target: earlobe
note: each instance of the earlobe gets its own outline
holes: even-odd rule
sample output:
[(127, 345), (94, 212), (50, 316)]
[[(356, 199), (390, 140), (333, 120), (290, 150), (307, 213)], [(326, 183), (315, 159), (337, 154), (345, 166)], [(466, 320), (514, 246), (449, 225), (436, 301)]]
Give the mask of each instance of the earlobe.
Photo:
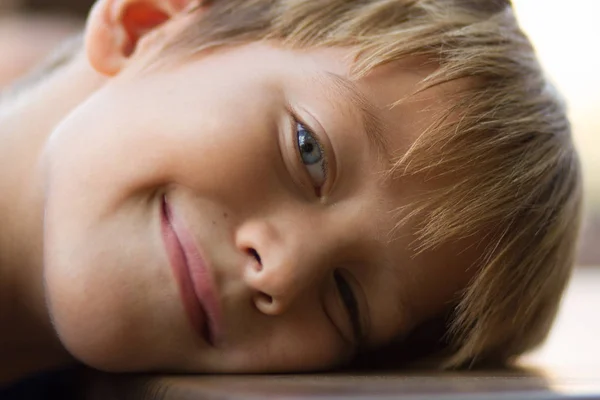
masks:
[(89, 62), (96, 71), (104, 75), (111, 76), (118, 74), (128, 62), (145, 35), (151, 32), (169, 20), (198, 6), (199, 0), (97, 0), (89, 16), (85, 36), (85, 46)]

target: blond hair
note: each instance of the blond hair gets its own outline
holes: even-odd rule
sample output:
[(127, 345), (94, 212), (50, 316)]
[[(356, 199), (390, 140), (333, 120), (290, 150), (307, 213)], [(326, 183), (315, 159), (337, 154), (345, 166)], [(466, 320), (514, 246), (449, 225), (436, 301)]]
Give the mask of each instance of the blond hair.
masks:
[(472, 267), (477, 269), (475, 276), (458, 298), (445, 325), (446, 356), (440, 363), (440, 367), (458, 367), (482, 361), (505, 361), (541, 343), (549, 332), (572, 268), (581, 218), (582, 194), (580, 164), (573, 143), (564, 105), (542, 72), (529, 41), (519, 28), (510, 2), (505, 0), (216, 0), (204, 2), (202, 13), (162, 49), (159, 56), (193, 56), (205, 50), (263, 40), (275, 40), (293, 48), (340, 46), (356, 49), (354, 72), (358, 78), (379, 66), (408, 57), (420, 56), (437, 66), (422, 82), (419, 91), (447, 82), (467, 78), (470, 84), (452, 98), (452, 105), (434, 118), (435, 122), (421, 134), (408, 151), (397, 158), (391, 173), (400, 177), (411, 176), (444, 181), (401, 209), (400, 225), (420, 216), (414, 244), (416, 253), (431, 250), (449, 241), (472, 238), (486, 246)]
[(264, 40), (274, 40), (293, 48), (342, 46), (357, 50), (353, 73), (358, 78), (379, 66), (408, 57), (420, 57), (436, 67), (421, 83), (416, 93), (446, 82), (468, 79), (469, 84), (452, 96), (450, 104), (416, 140), (407, 152), (398, 156), (389, 173), (396, 179), (411, 177), (436, 184), (419, 195), (407, 206), (397, 210), (400, 227), (412, 219), (418, 222), (413, 243), (415, 254), (434, 249), (451, 241), (469, 240), (484, 248), (470, 267), (476, 272), (473, 279), (449, 307), (448, 317), (444, 316), (442, 334), (429, 344), (444, 343), (443, 356), (436, 365), (446, 368), (472, 365), (478, 362), (504, 362), (538, 345), (548, 334), (572, 269), (581, 219), (582, 195), (580, 163), (573, 144), (564, 106), (556, 92), (544, 76), (529, 42), (518, 26), (510, 2), (505, 0), (215, 0), (202, 2), (201, 9), (177, 36), (167, 41), (154, 60), (157, 64), (180, 57), (192, 57), (205, 50)]

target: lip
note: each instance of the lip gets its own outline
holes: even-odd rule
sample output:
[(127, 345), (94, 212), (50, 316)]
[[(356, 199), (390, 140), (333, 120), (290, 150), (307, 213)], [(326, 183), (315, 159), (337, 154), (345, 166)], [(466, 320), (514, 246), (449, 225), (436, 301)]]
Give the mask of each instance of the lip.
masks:
[(215, 347), (220, 333), (219, 323), (220, 312), (212, 280), (207, 265), (188, 231), (177, 218), (167, 201), (166, 196), (163, 196), (161, 202), (161, 227), (163, 239), (179, 289), (184, 308), (191, 324), (195, 331), (210, 345)]

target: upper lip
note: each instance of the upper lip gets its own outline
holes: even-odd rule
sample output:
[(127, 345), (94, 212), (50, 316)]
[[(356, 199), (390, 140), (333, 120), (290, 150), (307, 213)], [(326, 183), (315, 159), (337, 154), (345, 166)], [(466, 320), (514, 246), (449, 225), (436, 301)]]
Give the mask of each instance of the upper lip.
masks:
[(183, 251), (187, 270), (187, 277), (191, 280), (194, 292), (198, 301), (205, 312), (208, 326), (208, 335), (207, 339), (211, 345), (215, 345), (218, 341), (220, 334), (220, 309), (216, 294), (214, 282), (210, 272), (209, 266), (191, 234), (183, 223), (178, 218), (167, 201), (166, 196), (163, 196), (162, 205), (165, 216), (169, 224)]

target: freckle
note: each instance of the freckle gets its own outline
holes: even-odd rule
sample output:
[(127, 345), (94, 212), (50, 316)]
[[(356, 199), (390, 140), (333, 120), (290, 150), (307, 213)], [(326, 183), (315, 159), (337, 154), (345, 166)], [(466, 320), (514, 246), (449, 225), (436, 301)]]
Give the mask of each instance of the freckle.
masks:
[(225, 219), (228, 218), (228, 214), (226, 213), (227, 212), (223, 213), (223, 216)]
[(216, 221), (213, 220), (212, 223), (214, 225), (216, 225)]

